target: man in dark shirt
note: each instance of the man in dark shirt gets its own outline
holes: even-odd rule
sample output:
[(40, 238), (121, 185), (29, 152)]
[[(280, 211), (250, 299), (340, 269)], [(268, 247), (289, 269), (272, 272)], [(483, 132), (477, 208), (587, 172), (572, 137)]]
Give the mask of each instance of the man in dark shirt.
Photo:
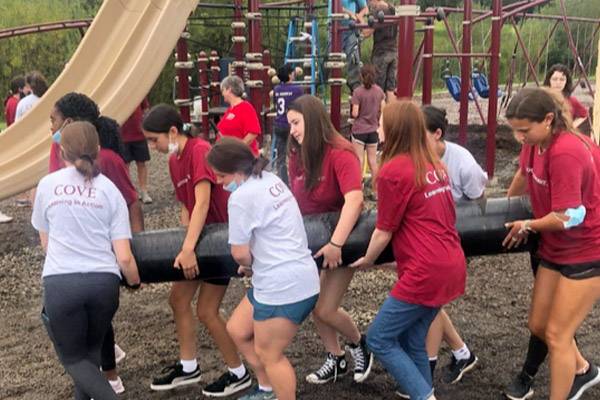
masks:
[[(398, 37), (397, 39), (398, 30), (397, 25), (386, 25), (388, 26), (379, 27), (374, 30), (373, 37), (373, 44), (371, 58), (371, 63), (377, 67), (376, 83), (385, 91), (388, 102), (395, 99), (397, 64), (397, 51)], [(376, 16), (379, 11), (383, 11), (385, 15), (395, 15), (395, 10), (393, 5), (388, 3), (383, 0), (369, 0), (368, 6), (370, 14)]]

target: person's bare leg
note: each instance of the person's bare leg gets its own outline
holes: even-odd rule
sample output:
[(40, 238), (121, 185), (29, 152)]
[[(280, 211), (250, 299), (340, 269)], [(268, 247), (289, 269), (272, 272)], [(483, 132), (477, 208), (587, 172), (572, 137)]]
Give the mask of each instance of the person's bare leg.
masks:
[(549, 349), (550, 359), (550, 373), (551, 377), (550, 400), (562, 400), (568, 397), (577, 370), (585, 369), (588, 365), (587, 361), (582, 365), (578, 365), (577, 348), (574, 339), (575, 332), (585, 319), (600, 296), (600, 277), (578, 280), (571, 279), (561, 276), (557, 285), (547, 323), (546, 332), (546, 341)]
[(183, 281), (179, 282), (173, 282), (169, 298), (169, 303), (172, 309), (175, 321), (177, 337), (180, 350), (180, 358), (183, 360), (196, 360), (196, 331), (197, 321), (193, 314), (192, 305), (192, 301), (199, 285), (199, 281)]
[(364, 146), (360, 143), (357, 142), (353, 140), (353, 142), (352, 140), (354, 150), (359, 159), (360, 165), (361, 165), (361, 169), (363, 168), (364, 158)]
[(254, 334), (253, 307), (246, 295), (241, 301), (233, 312), (227, 324), (227, 331), (241, 353), (254, 372), (259, 384), (264, 387), (271, 387), (271, 383), (266, 373), (264, 366), (261, 362), (255, 351)]
[(225, 321), (219, 311), (220, 306), (227, 289), (227, 285), (216, 285), (205, 282), (201, 282), (196, 309), (198, 320), (207, 328), (209, 333), (215, 342), (225, 362), (229, 368), (237, 368), (243, 364), (238, 354), (237, 349), (232, 339), (227, 332)]
[(141, 161), (136, 161), (137, 172), (138, 184), (140, 190), (144, 192), (147, 192), (147, 183), (148, 171), (145, 162)]
[(263, 321), (254, 321), (255, 343), (255, 347), (256, 353), (264, 367), (274, 392), (278, 400), (296, 400), (296, 377), (295, 372), (288, 359), (284, 356), (284, 351), (291, 342), (297, 332), (299, 326), (287, 319), (283, 318), (274, 318)]
[(366, 147), (367, 159), (369, 167), (370, 168), (372, 177), (374, 178), (376, 177), (378, 173), (377, 152), (377, 145), (368, 145)]
[(313, 319), (319, 335), (327, 351), (338, 356), (344, 354), (338, 339), (338, 332), (354, 344), (359, 344), (361, 336), (356, 325), (348, 313), (340, 307), (341, 303), (354, 274), (354, 270), (349, 268), (335, 268), (337, 269), (323, 270), (321, 273), (321, 292), (316, 306), (313, 312)]

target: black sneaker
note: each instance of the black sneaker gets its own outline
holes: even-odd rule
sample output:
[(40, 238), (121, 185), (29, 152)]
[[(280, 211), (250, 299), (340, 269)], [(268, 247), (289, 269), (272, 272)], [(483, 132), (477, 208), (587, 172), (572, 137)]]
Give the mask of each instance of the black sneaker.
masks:
[(332, 381), (337, 381), (338, 377), (345, 375), (347, 372), (347, 363), (344, 355), (340, 356), (336, 356), (331, 353), (328, 353), (325, 363), (316, 371), (306, 376), (306, 381), (315, 384), (323, 384)]
[(349, 345), (348, 349), (354, 361), (354, 382), (360, 383), (367, 379), (371, 371), (373, 363), (373, 354), (369, 352), (366, 344), (366, 338), (363, 334), (358, 345)]
[(521, 371), (515, 378), (506, 388), (504, 391), (505, 396), (509, 399), (514, 400), (525, 400), (533, 396), (534, 392), (532, 388), (533, 380), (534, 378), (523, 371)]
[(452, 354), (452, 359), (451, 363), (447, 366), (445, 371), (442, 377), (442, 381), (447, 384), (453, 384), (461, 380), (464, 374), (474, 368), (478, 361), (478, 358), (471, 352), (470, 358), (465, 360), (457, 360)]
[(576, 400), (580, 398), (586, 390), (599, 383), (600, 383), (600, 373), (599, 368), (594, 365), (590, 363), (590, 366), (588, 370), (585, 374), (576, 375), (570, 392), (567, 400)]
[(196, 370), (190, 373), (185, 373), (183, 370), (183, 366), (179, 362), (171, 366), (166, 367), (160, 372), (164, 375), (154, 379), (151, 385), (151, 389), (159, 391), (164, 390), (169, 390), (178, 387), (199, 382), (201, 379), (201, 371), (198, 365)]
[(218, 379), (204, 388), (202, 392), (205, 396), (214, 397), (225, 397), (246, 389), (250, 387), (252, 383), (251, 377), (248, 370), (242, 378), (239, 378), (234, 374), (229, 371), (227, 371)]

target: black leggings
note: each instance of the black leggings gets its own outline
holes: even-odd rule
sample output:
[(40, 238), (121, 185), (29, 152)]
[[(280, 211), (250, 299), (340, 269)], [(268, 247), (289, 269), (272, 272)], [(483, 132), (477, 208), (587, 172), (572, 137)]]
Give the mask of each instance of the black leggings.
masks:
[(101, 347), (119, 303), (119, 276), (109, 273), (89, 273), (83, 274), (75, 273), (48, 276), (44, 278), (44, 308), (42, 316), (60, 361), (75, 383), (75, 400), (88, 400), (92, 398), (99, 400), (117, 400), (117, 396), (100, 370), (101, 358)]
[(101, 366), (103, 371), (107, 371), (114, 370), (116, 367), (115, 353), (114, 346), (115, 348), (114, 329), (111, 323), (105, 335), (101, 350)]

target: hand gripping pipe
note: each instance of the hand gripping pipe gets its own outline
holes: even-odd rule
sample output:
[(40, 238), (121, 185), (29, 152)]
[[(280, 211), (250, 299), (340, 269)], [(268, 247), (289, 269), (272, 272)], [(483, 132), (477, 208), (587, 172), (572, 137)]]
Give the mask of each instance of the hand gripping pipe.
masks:
[[(531, 209), (527, 198), (515, 197), (510, 199), (501, 198), (459, 203), (456, 208), (457, 220), (456, 226), (461, 238), (462, 246), (466, 256), (492, 255), (507, 252), (502, 246), (502, 241), (508, 232), (504, 224), (511, 221), (532, 218)], [(173, 229), (145, 232), (134, 235), (132, 245), (142, 282), (149, 283), (184, 280), (181, 270), (172, 267), (174, 260), (181, 248), (185, 235), (185, 229)], [(228, 232), (226, 224), (214, 224), (205, 227), (197, 245), (196, 250), (200, 273), (199, 279), (231, 277), (237, 276), (238, 266), (230, 255), (230, 249), (227, 242)], [(364, 211), (342, 250), (342, 259), (349, 264), (365, 254), (376, 221), (376, 211)], [(314, 253), (328, 242), (337, 223), (339, 213), (329, 213), (305, 217), (304, 222), (310, 249)], [(376, 263), (393, 262), (392, 248), (388, 246)], [(522, 246), (511, 251), (517, 252), (530, 251), (529, 246)], [(317, 260), (319, 267), (322, 260)]]

